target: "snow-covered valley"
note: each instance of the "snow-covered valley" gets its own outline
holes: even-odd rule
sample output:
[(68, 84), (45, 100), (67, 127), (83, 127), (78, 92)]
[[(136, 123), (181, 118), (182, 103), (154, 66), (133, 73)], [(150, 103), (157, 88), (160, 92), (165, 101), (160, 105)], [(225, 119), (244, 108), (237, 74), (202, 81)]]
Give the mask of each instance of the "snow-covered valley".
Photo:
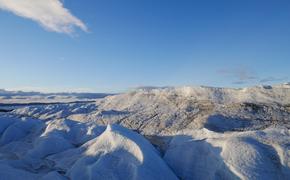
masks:
[(0, 98), (0, 109), (9, 111), (0, 112), (0, 179), (139, 179), (264, 179), (290, 179), (290, 83), (280, 85), (272, 86), (261, 86), (239, 89), (196, 87), (141, 88), (127, 93), (113, 95), (73, 94), (50, 95), (40, 94), (29, 94), (1, 91)]

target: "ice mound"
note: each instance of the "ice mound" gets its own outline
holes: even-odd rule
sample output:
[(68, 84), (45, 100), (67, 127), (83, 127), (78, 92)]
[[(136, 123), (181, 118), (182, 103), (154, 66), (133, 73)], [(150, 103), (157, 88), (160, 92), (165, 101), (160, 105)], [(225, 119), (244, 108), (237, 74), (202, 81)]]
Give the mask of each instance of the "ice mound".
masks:
[(62, 119), (46, 121), (36, 119), (7, 116), (1, 114), (0, 119), (0, 180), (5, 179), (13, 180), (24, 179), (32, 180), (35, 179), (96, 179), (161, 179), (168, 180), (177, 178), (172, 171), (160, 156), (158, 151), (142, 136), (135, 132), (117, 125), (109, 125), (106, 127), (98, 126), (93, 123), (82, 123), (66, 119)]
[(59, 169), (67, 169), (67, 176), (73, 179), (148, 179), (177, 179), (173, 172), (169, 168), (160, 157), (152, 145), (140, 135), (136, 133), (117, 125), (108, 125), (105, 131), (101, 135), (85, 144), (76, 150), (71, 150), (49, 157), (50, 161), (55, 161), (56, 165)]
[(185, 136), (178, 136), (174, 138), (174, 139), (169, 148), (166, 152), (164, 159), (171, 167), (178, 177), (182, 179), (238, 179), (236, 175), (227, 167), (223, 160), (221, 156), (220, 157), (221, 148), (217, 147), (213, 147), (210, 143), (206, 142), (206, 140), (193, 140), (192, 138)]
[(289, 160), (290, 156), (289, 151), (289, 142), (290, 142), (287, 130), (283, 131), (276, 129), (267, 129), (269, 130), (243, 133), (232, 133), (222, 134), (211, 132), (207, 130), (199, 130), (194, 133), (194, 135), (178, 135), (173, 138), (165, 154), (164, 159), (173, 170), (177, 176), (183, 179), (287, 179), (290, 174), (290, 167)]

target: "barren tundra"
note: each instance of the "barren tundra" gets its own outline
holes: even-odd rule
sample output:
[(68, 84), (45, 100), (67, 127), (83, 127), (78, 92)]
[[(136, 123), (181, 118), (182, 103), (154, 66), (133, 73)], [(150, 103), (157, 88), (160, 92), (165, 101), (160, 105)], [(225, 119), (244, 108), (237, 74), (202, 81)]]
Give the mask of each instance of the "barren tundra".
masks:
[(77, 179), (155, 179), (159, 180), (180, 179), (274, 179), (290, 179), (290, 83), (280, 85), (270, 86), (261, 86), (239, 89), (216, 88), (206, 87), (190, 87), (142, 88), (126, 93), (112, 95), (100, 94), (45, 94), (1, 91), (0, 104), (0, 180), (15, 179)]

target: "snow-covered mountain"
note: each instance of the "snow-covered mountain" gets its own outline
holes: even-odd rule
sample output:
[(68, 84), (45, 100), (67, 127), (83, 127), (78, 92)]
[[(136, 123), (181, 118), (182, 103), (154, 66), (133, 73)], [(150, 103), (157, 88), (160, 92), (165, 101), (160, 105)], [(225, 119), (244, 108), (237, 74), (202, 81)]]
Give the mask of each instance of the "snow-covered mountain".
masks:
[[(188, 87), (140, 88), (127, 93), (94, 98), (89, 101), (62, 103), (37, 104), (37, 100), (28, 96), (22, 100), (29, 104), (15, 107), (10, 104), (11, 112), (0, 113), (0, 179), (167, 179), (290, 179), (290, 83), (280, 85), (272, 86), (261, 86), (239, 89), (200, 87)], [(0, 102), (6, 106), (3, 95)]]

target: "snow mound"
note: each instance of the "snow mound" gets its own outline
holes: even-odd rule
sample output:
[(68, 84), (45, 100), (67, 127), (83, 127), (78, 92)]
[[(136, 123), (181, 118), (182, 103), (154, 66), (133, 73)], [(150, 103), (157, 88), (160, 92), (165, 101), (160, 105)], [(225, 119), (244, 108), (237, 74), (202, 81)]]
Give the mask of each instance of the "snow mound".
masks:
[(287, 177), (282, 173), (282, 167), (279, 156), (274, 148), (268, 145), (262, 143), (252, 138), (249, 137), (245, 138), (240, 138), (228, 140), (225, 144), (223, 150), (222, 155), (225, 160), (240, 177), (244, 179), (282, 179)]
[(221, 148), (217, 147), (213, 147), (210, 143), (206, 142), (206, 140), (193, 140), (192, 138), (184, 136), (176, 136), (170, 146), (166, 153), (164, 159), (171, 167), (178, 177), (182, 179), (237, 179), (237, 177), (226, 165), (223, 160), (221, 156), (220, 157)]
[(117, 125), (108, 125), (105, 131), (98, 137), (86, 143), (77, 150), (71, 150), (49, 157), (50, 161), (55, 161), (57, 167), (61, 169), (68, 169), (67, 176), (73, 179), (148, 179), (177, 179), (173, 172), (168, 167), (160, 157), (152, 145), (140, 135), (136, 133)]
[(165, 179), (178, 179), (172, 171), (160, 156), (159, 152), (142, 136), (135, 132), (117, 125), (109, 125), (106, 127), (98, 126), (94, 123), (82, 123), (66, 119), (51, 120), (47, 121), (28, 118), (19, 118), (8, 115), (1, 114), (0, 117), (0, 144), (0, 179), (74, 179)]
[(260, 131), (237, 133), (231, 133), (223, 134), (215, 133), (204, 129), (196, 131), (191, 135), (187, 133), (189, 135), (178, 135), (173, 138), (165, 154), (164, 159), (180, 179), (288, 179), (290, 171), (289, 155), (289, 130), (271, 129)]

